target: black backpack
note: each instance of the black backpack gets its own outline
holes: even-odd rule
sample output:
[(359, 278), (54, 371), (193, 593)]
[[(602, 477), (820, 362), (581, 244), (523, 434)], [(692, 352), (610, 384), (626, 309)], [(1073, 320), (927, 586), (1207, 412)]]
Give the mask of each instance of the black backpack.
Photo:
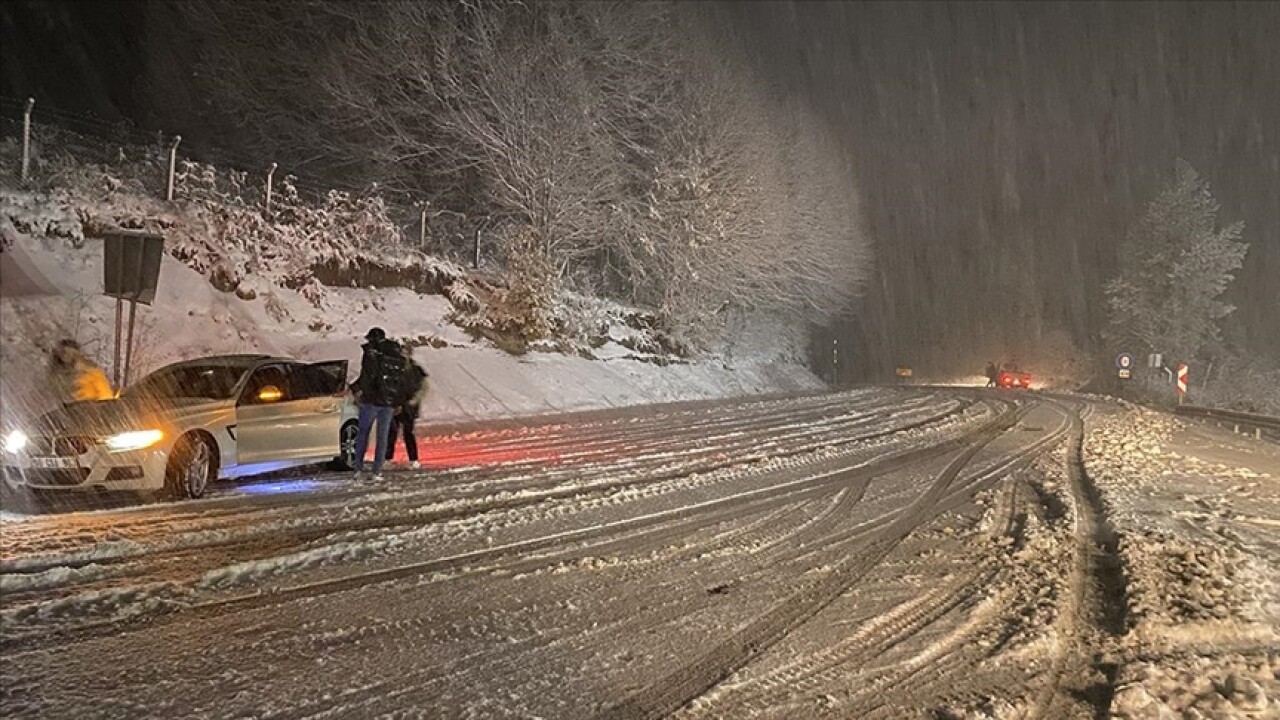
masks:
[(392, 405), (401, 405), (406, 403), (412, 398), (414, 390), (410, 369), (410, 362), (395, 343), (389, 341), (377, 348), (378, 360), (377, 372), (374, 381), (376, 394)]
[(407, 375), (407, 391), (408, 402), (412, 402), (418, 395), (423, 386), (427, 382), (428, 374), (424, 368), (412, 361), (406, 371)]

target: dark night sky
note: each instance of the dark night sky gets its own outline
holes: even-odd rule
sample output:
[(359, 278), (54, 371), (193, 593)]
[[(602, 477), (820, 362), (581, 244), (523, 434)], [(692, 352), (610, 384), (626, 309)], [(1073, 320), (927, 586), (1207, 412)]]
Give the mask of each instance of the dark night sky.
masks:
[(38, 101), (64, 110), (93, 113), (108, 120), (139, 117), (143, 108), (142, 79), (145, 75), (144, 26), (145, 3), (123, 2), (43, 2), (35, 0), (6, 0), (0, 8), (0, 94), (13, 97), (35, 96)]
[[(1093, 350), (1104, 318), (1100, 292), (1123, 232), (1181, 155), (1209, 179), (1226, 220), (1244, 219), (1251, 252), (1231, 294), (1240, 309), (1226, 328), (1229, 341), (1280, 362), (1280, 91), (1280, 3), (1156, 4), (749, 2), (704, 5), (716, 25), (748, 46), (762, 73), (810, 99), (845, 139), (858, 171), (868, 228), (877, 243), (877, 266), (852, 331), (867, 341), (858, 356), (867, 371), (907, 362), (925, 370), (975, 366), (997, 353), (1021, 353), (1058, 329)], [(112, 2), (52, 3), (23, 1), (2, 3), (3, 95), (34, 95), (53, 106), (149, 123), (163, 94), (145, 86), (145, 76), (183, 77), (183, 70), (155, 73), (154, 58), (177, 56), (154, 48), (173, 38), (145, 38), (160, 26), (145, 4)]]

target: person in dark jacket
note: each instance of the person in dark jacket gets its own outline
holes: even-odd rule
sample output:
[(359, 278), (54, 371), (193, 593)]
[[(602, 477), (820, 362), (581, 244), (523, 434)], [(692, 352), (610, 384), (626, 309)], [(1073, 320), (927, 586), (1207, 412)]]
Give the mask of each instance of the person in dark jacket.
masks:
[(382, 328), (374, 327), (365, 335), (360, 373), (356, 381), (351, 386), (359, 407), (358, 426), (354, 462), (357, 475), (364, 473), (364, 459), (368, 450), (370, 435), (376, 424), (377, 432), (372, 470), (376, 480), (380, 479), (388, 444), (392, 420), (395, 408), (402, 400), (396, 397), (398, 378), (391, 377), (388, 371), (390, 367), (400, 365), (399, 360), (402, 356), (401, 348), (395, 341), (388, 339)]
[(406, 385), (412, 393), (410, 400), (397, 408), (391, 424), (390, 441), (387, 446), (386, 461), (392, 460), (398, 435), (402, 433), (410, 466), (415, 469), (420, 467), (416, 437), (414, 427), (428, 388), (426, 370), (413, 360), (411, 347), (404, 343), (403, 349), (408, 365), (408, 378)]
[(999, 373), (996, 365), (993, 361), (987, 363), (986, 369), (987, 383), (987, 387), (996, 387)]

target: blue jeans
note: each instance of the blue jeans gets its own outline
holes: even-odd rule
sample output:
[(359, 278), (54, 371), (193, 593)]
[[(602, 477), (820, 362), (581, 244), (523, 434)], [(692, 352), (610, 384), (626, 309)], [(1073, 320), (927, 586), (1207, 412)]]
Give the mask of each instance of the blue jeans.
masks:
[(364, 472), (364, 460), (368, 449), (370, 434), (376, 421), (377, 433), (373, 469), (375, 475), (381, 472), (386, 454), (394, 409), (394, 407), (359, 404), (358, 429), (355, 452), (355, 468), (357, 472)]

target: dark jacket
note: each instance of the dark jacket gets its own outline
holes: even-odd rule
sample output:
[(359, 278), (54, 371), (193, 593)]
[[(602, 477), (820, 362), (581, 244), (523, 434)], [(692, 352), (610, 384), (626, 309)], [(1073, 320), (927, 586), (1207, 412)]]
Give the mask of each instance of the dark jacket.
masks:
[(413, 414), (417, 415), (417, 410), (421, 405), (425, 399), (428, 388), (428, 375), (426, 371), (422, 366), (415, 362), (411, 362), (409, 370), (410, 375), (409, 382), (409, 387), (412, 388), (412, 395), (406, 407), (406, 413), (411, 407), (413, 410)]
[(393, 340), (385, 338), (381, 340), (367, 343), (362, 346), (363, 350), (360, 373), (358, 377), (351, 387), (361, 405), (390, 406), (397, 404), (393, 398), (386, 397), (382, 390), (382, 384), (379, 379), (383, 358), (401, 356), (401, 347)]

